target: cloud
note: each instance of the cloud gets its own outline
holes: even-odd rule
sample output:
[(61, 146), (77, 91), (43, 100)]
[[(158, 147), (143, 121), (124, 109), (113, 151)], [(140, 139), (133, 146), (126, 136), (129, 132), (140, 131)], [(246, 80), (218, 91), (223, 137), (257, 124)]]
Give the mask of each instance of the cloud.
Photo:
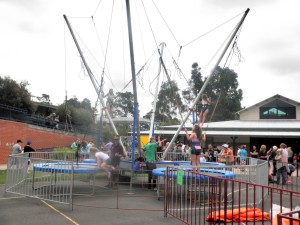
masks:
[(12, 6), (14, 9), (19, 8), (25, 9), (26, 10), (30, 12), (35, 12), (42, 8), (45, 8), (45, 1), (35, 0), (28, 0), (24, 1), (16, 0), (1, 0), (0, 3), (3, 4)]
[(222, 9), (227, 8), (231, 8), (244, 7), (246, 8), (251, 6), (252, 7), (264, 5), (271, 3), (273, 4), (277, 1), (275, 0), (263, 0), (265, 1), (257, 0), (250, 0), (252, 1), (246, 0), (226, 0), (228, 1), (220, 0), (211, 0), (204, 2), (208, 5), (210, 5), (215, 8), (220, 8)]
[(300, 54), (300, 46), (298, 42), (300, 35), (295, 34), (291, 35), (276, 35), (274, 32), (274, 36), (267, 38), (258, 45), (255, 49), (257, 53), (258, 58), (260, 58), (259, 64), (264, 68), (270, 71), (275, 75), (283, 75), (283, 74), (300, 72), (300, 66), (299, 62)]
[(46, 13), (48, 9), (48, 5), (46, 2), (37, 0), (28, 0), (24, 1), (14, 0), (2, 0), (0, 2), (2, 10), (1, 9), (4, 18), (10, 18), (9, 21), (6, 20), (10, 27), (17, 32), (22, 32), (32, 34), (30, 33), (35, 33), (45, 29), (43, 25), (46, 19)]
[(262, 66), (273, 73), (273, 75), (280, 75), (278, 76), (289, 74), (294, 74), (298, 73), (299, 75), (300, 71), (299, 56), (299, 54), (297, 58), (293, 55), (286, 56), (288, 55), (282, 55), (281, 56), (280, 51), (276, 57), (274, 57), (274, 56), (267, 59), (262, 63)]

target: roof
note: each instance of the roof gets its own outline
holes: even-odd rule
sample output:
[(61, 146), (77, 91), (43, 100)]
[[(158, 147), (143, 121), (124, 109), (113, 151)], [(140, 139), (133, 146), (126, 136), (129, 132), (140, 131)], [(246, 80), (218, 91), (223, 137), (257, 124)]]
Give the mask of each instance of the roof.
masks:
[[(113, 120), (111, 121), (116, 122), (129, 122), (133, 121), (133, 117), (116, 117), (111, 119)], [(149, 123), (152, 122), (148, 119), (143, 118), (139, 118), (140, 123), (141, 122)], [(108, 121), (107, 117), (106, 119), (105, 117), (104, 120)]]
[[(220, 129), (224, 128), (232, 130), (233, 129), (298, 129), (300, 132), (300, 121), (298, 120), (287, 120), (265, 119), (267, 120), (244, 121), (238, 120), (224, 121), (216, 122), (204, 123), (203, 128), (207, 130), (216, 129)], [(173, 125), (171, 126), (165, 126), (161, 128), (168, 129), (176, 129), (181, 125)], [(193, 125), (191, 124), (185, 124), (184, 128), (185, 127), (191, 129)]]
[[(213, 122), (204, 124), (203, 128), (206, 132), (207, 135), (226, 136), (279, 136), (300, 137), (300, 121), (296, 120), (269, 120), (249, 121), (231, 120), (233, 121)], [(176, 135), (177, 130), (180, 125), (174, 125), (172, 126), (167, 126), (160, 130), (154, 130), (155, 134), (160, 135)], [(193, 125), (191, 124), (186, 124), (184, 127), (191, 131)], [(182, 129), (179, 134), (181, 135), (185, 135), (184, 129)], [(149, 131), (142, 131), (141, 134), (149, 134)]]
[(237, 112), (237, 114), (241, 114), (240, 113), (249, 109), (252, 108), (265, 104), (273, 100), (278, 99), (279, 99), (286, 102), (296, 105), (300, 105), (300, 103), (296, 101), (280, 95), (278, 94), (276, 95), (275, 95), (262, 101), (255, 104), (249, 107), (243, 109)]

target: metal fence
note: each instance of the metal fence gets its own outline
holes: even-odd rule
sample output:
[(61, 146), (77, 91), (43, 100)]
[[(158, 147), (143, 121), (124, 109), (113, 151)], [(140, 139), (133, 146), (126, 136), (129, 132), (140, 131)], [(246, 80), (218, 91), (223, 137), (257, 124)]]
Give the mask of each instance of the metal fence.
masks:
[[(66, 165), (63, 161), (50, 159), (55, 155), (46, 154), (38, 159), (36, 154), (30, 158), (28, 154), (12, 155), (8, 157), (7, 170), (5, 191), (9, 193), (51, 201), (66, 204), (72, 205), (72, 197), (74, 162), (68, 162), (68, 169), (66, 169)], [(55, 165), (55, 170), (48, 165)], [(36, 169), (38, 168), (44, 168), (42, 169)]]
[[(267, 173), (265, 162), (257, 165), (256, 169), (249, 167), (252, 171), (252, 175), (257, 177), (244, 179), (243, 176), (236, 176), (240, 179), (230, 179), (218, 176), (218, 174), (212, 170), (208, 173), (206, 172), (194, 173), (190, 170), (184, 168), (168, 167), (166, 172), (164, 181), (165, 189), (165, 216), (170, 215), (178, 219), (187, 224), (209, 224), (232, 223), (237, 222), (246, 224), (260, 221), (259, 224), (277, 224), (277, 214), (284, 212), (290, 212), (284, 216), (290, 216), (292, 211), (300, 204), (300, 193), (292, 190), (288, 190), (267, 186), (267, 178), (260, 175)], [(233, 169), (228, 166), (226, 169)]]
[[(76, 156), (76, 152), (31, 152), (30, 155), (31, 160), (35, 159), (34, 160), (36, 161), (40, 159), (55, 160), (65, 161), (70, 162), (74, 162), (77, 160)], [(26, 154), (22, 154), (24, 155), (28, 155), (28, 153)]]

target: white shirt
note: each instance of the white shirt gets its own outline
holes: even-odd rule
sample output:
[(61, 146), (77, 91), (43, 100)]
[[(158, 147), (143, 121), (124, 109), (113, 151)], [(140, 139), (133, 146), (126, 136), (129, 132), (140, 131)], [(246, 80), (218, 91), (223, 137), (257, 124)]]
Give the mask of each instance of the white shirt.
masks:
[(95, 157), (96, 157), (104, 161), (108, 159), (109, 157), (109, 155), (105, 153), (101, 152), (97, 152), (95, 155)]

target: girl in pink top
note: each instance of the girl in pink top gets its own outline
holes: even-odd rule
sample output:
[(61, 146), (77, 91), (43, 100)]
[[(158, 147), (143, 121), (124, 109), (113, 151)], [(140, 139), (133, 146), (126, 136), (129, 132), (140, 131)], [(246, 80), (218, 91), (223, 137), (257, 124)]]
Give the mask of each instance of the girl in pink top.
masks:
[(200, 173), (200, 157), (202, 152), (201, 149), (201, 141), (206, 141), (206, 137), (205, 132), (202, 137), (202, 131), (199, 125), (198, 126), (197, 124), (193, 126), (191, 135), (189, 135), (187, 129), (185, 129), (186, 134), (186, 138), (190, 141), (192, 141), (191, 148), (192, 148), (191, 153), (191, 160), (193, 168), (193, 172), (197, 172), (197, 168)]

